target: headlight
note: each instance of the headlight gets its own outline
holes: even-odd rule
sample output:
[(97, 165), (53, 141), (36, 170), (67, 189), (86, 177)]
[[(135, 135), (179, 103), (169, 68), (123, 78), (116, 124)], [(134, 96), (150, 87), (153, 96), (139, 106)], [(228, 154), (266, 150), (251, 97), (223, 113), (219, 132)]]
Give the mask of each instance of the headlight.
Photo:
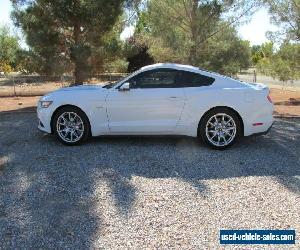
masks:
[(51, 105), (53, 101), (40, 101), (40, 104), (42, 108), (47, 108)]

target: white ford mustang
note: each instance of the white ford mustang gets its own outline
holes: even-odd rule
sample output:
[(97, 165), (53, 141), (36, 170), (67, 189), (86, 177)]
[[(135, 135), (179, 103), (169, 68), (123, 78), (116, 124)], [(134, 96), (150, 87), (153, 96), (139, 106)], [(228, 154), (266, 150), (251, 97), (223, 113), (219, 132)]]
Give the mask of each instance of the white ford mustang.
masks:
[(192, 66), (173, 64), (157, 64), (144, 67), (118, 82), (108, 84), (104, 86), (90, 85), (63, 88), (43, 96), (39, 101), (37, 110), (39, 121), (39, 129), (45, 132), (55, 134), (60, 141), (68, 145), (74, 145), (84, 142), (89, 136), (112, 135), (182, 135), (198, 137), (210, 146), (217, 149), (223, 149), (232, 145), (239, 137), (265, 133), (271, 128), (273, 121), (273, 105), (269, 95), (269, 90), (265, 85), (244, 83), (215, 73), (208, 72)]

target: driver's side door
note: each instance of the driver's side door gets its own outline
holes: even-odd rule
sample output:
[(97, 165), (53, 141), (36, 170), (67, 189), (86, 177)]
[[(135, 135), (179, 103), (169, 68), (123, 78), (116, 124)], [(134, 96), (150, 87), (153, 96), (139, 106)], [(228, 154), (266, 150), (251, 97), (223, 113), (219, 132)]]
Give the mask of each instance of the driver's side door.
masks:
[(157, 69), (140, 73), (126, 81), (130, 83), (130, 89), (126, 91), (123, 91), (119, 89), (112, 89), (106, 100), (110, 133), (115, 134), (165, 134), (172, 133), (175, 129), (180, 117), (184, 104), (184, 90), (178, 86), (176, 79), (177, 71), (172, 69)]

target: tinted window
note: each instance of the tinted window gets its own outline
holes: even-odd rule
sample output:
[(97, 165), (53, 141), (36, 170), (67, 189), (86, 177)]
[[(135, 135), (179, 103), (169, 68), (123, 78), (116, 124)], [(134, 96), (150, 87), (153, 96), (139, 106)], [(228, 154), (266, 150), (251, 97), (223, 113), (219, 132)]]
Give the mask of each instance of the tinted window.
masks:
[(215, 80), (214, 78), (206, 76), (196, 73), (184, 71), (178, 71), (178, 84), (179, 84), (183, 87), (195, 87), (208, 86), (212, 84)]
[(159, 70), (154, 70), (143, 72), (129, 79), (131, 89), (132, 88), (172, 88), (176, 87), (176, 78), (177, 72), (176, 70), (168, 69), (157, 69)]

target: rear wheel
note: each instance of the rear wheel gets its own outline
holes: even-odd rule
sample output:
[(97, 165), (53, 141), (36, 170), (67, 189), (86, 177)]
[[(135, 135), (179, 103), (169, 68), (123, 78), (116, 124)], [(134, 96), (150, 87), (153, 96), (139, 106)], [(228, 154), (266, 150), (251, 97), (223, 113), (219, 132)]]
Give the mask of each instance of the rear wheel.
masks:
[(53, 120), (53, 129), (56, 136), (61, 142), (67, 145), (77, 145), (85, 141), (89, 137), (90, 131), (90, 127), (88, 119), (84, 112), (82, 112), (79, 108), (73, 107), (64, 107), (57, 112)]
[(208, 145), (213, 148), (218, 149), (224, 149), (229, 147), (233, 145), (240, 136), (241, 134), (241, 124), (238, 117), (234, 112), (229, 109), (225, 108), (216, 108), (206, 113), (201, 122), (200, 127), (199, 134), (202, 140)]

